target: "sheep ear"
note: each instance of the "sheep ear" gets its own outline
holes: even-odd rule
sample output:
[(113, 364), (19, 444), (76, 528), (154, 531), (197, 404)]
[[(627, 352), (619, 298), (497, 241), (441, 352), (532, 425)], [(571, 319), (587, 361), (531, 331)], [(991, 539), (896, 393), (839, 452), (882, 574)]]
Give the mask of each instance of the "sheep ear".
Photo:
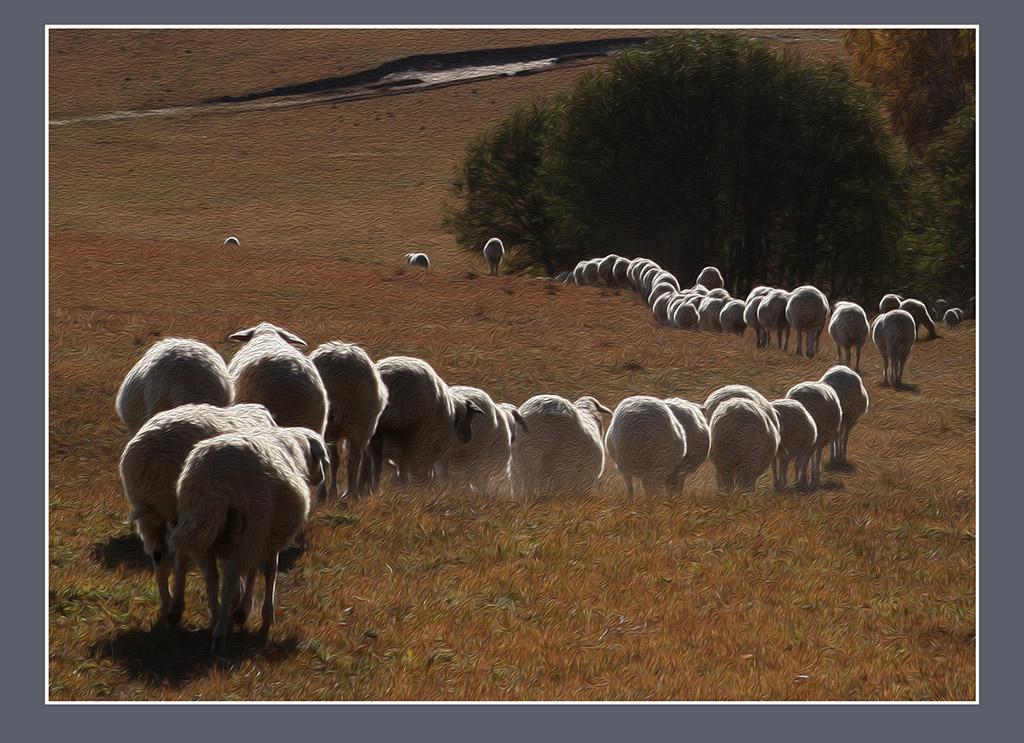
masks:
[(286, 341), (304, 347), (309, 346), (306, 342), (296, 335), (282, 328), (277, 328), (276, 326), (275, 330), (280, 337)]
[(458, 440), (464, 444), (469, 442), (472, 437), (471, 423), (473, 415), (478, 414), (483, 414), (483, 410), (471, 401), (466, 401), (464, 405), (458, 405), (456, 413), (455, 426)]
[(250, 328), (245, 330), (239, 331), (228, 336), (228, 340), (244, 342), (250, 340), (255, 331), (255, 328)]
[(602, 404), (595, 399), (595, 403), (597, 410), (603, 413), (609, 414), (613, 414), (613, 411)]
[(513, 410), (512, 413), (513, 418), (516, 424), (522, 428), (526, 433), (531, 433), (525, 419), (521, 415), (518, 410)]

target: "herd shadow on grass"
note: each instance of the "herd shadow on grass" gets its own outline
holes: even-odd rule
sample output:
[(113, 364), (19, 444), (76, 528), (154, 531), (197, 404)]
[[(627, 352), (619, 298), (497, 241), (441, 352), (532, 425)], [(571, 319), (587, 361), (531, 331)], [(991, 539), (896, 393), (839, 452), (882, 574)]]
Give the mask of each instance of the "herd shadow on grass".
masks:
[[(93, 543), (90, 552), (92, 558), (109, 570), (115, 570), (120, 567), (133, 571), (148, 572), (152, 570), (152, 561), (145, 551), (141, 540), (135, 532), (123, 532), (107, 540)], [(293, 568), (306, 550), (304, 534), (300, 545), (286, 548), (279, 554), (278, 566), (279, 572), (287, 572)]]
[(258, 659), (274, 665), (295, 654), (299, 648), (298, 638), (291, 636), (268, 643), (257, 634), (246, 630), (232, 632), (229, 636), (226, 649), (215, 651), (211, 650), (212, 637), (209, 629), (172, 628), (159, 623), (150, 630), (135, 628), (124, 630), (94, 645), (91, 650), (93, 657), (115, 662), (133, 679), (152, 687), (166, 687), (179, 688), (216, 670), (232, 671), (249, 659)]

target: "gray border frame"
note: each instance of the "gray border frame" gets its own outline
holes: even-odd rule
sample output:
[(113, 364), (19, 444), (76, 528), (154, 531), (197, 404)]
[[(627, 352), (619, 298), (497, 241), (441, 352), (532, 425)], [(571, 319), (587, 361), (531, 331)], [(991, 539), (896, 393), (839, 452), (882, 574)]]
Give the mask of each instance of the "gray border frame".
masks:
[[(1012, 706), (1020, 692), (1021, 645), (1014, 633), (1021, 615), (1017, 552), (1011, 551), (1021, 511), (1019, 494), (1012, 489), (1019, 404), (1007, 406), (1002, 389), (1016, 381), (1017, 352), (1002, 345), (1013, 329), (1006, 318), (1022, 259), (1008, 238), (1020, 188), (1010, 169), (1020, 126), (1018, 33), (1020, 12), (996, 1), (912, 3), (874, 0), (826, 10), (819, 1), (785, 0), (767, 5), (750, 0), (692, 8), (667, 0), (641, 0), (623, 4), (523, 0), (506, 7), (463, 0), (413, 6), (411, 1), (349, 7), (323, 0), (293, 0), (285, 6), (265, 1), (211, 4), (210, 0), (180, 0), (172, 8), (112, 1), (101, 3), (50, 2), (6, 10), (3, 46), (8, 99), (6, 199), (8, 262), (3, 291), (5, 316), (30, 362), (3, 370), (7, 384), (25, 393), (9, 396), (14, 416), (3, 435), (6, 462), (17, 462), (9, 488), (7, 525), (32, 524), (3, 540), (9, 581), (4, 623), (8, 646), (1, 688), (11, 731), (45, 739), (57, 736), (87, 740), (126, 736), (166, 741), (197, 733), (267, 740), (292, 736), (368, 736), (385, 741), (399, 738), (512, 740), (524, 737), (614, 740), (711, 734), (720, 740), (758, 738), (794, 740), (821, 734), (833, 739), (931, 740), (1002, 739), (1019, 726)], [(45, 240), (44, 168), (45, 24), (174, 24), (564, 24), (571, 25), (730, 24), (978, 24), (980, 81), (979, 192), (985, 195), (978, 243), (987, 246), (979, 266), (984, 343), (979, 332), (979, 452), (979, 532), (980, 704), (670, 705), (297, 705), (256, 706), (244, 705), (44, 705), (47, 669), (43, 657), (46, 638), (45, 596), (35, 564), (47, 539), (36, 537), (40, 499), (45, 500), (45, 423), (38, 403), (46, 400), (45, 256), (39, 243)], [(28, 560), (30, 570), (16, 569)]]

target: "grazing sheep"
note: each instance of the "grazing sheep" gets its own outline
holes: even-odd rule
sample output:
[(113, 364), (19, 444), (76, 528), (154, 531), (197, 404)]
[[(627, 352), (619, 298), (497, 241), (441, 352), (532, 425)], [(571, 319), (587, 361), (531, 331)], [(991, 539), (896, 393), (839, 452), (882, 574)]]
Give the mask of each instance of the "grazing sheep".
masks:
[(208, 345), (194, 339), (168, 338), (156, 342), (132, 368), (124, 379), (117, 396), (116, 405), (117, 413), (128, 429), (130, 435), (134, 435), (155, 413), (189, 403), (205, 403), (222, 407), (230, 405), (233, 397), (233, 391), (226, 364), (220, 355)]
[[(306, 428), (265, 429), (254, 435), (225, 434), (202, 441), (188, 455), (177, 484), (178, 520), (172, 527), (169, 539), (174, 549), (201, 565), (206, 581), (214, 648), (226, 644), (230, 619), (243, 626), (251, 604), (253, 586), (261, 569), (264, 577), (264, 598), (260, 634), (265, 639), (274, 621), (278, 554), (300, 533), (311, 510), (310, 486), (322, 486), (328, 475), (329, 463), (326, 444), (318, 433)], [(219, 598), (217, 557), (221, 558), (222, 575)]]
[[(126, 446), (120, 460), (119, 469), (127, 500), (131, 508), (129, 517), (142, 541), (145, 552), (152, 558), (160, 603), (160, 617), (172, 625), (179, 623), (184, 607), (184, 586), (187, 563), (183, 556), (172, 554), (167, 539), (167, 529), (177, 516), (176, 484), (187, 456), (197, 442), (222, 434), (263, 430), (276, 426), (269, 412), (261, 405), (245, 404), (223, 407), (206, 404), (187, 404), (157, 413), (143, 425)], [(169, 590), (169, 578), (173, 567), (174, 573), (174, 597)]]
[(736, 487), (745, 492), (753, 491), (759, 476), (769, 468), (774, 468), (780, 438), (777, 424), (773, 422), (765, 408), (752, 400), (741, 398), (733, 398), (724, 401), (716, 408), (710, 420), (710, 437), (709, 458), (715, 468), (717, 486), (721, 489), (731, 489)]
[(623, 268), (619, 270), (624, 271), (629, 262), (625, 259), (615, 254), (610, 254), (598, 260), (598, 284), (603, 287), (611, 289), (619, 288), (618, 281), (614, 274), (615, 268), (622, 262)]
[(685, 433), (687, 446), (682, 466), (677, 469), (674, 474), (676, 479), (678, 491), (682, 492), (685, 486), (685, 478), (694, 472), (707, 460), (710, 446), (710, 431), (708, 422), (699, 406), (692, 402), (679, 398), (668, 398), (663, 401), (669, 408), (677, 420), (682, 426)]
[(842, 406), (836, 391), (828, 384), (821, 382), (802, 382), (792, 387), (784, 397), (800, 402), (814, 420), (817, 432), (817, 438), (811, 461), (811, 487), (818, 488), (821, 484), (821, 465), (823, 453), (826, 447), (830, 447), (839, 434), (842, 422)]
[(648, 306), (652, 307), (657, 299), (664, 295), (677, 295), (679, 291), (675, 284), (670, 281), (660, 277), (652, 286), (647, 298), (647, 302)]
[(899, 304), (899, 309), (906, 311), (913, 317), (917, 325), (922, 326), (928, 333), (926, 340), (934, 339), (938, 337), (934, 323), (924, 303), (915, 299), (905, 299)]
[(666, 292), (661, 292), (655, 301), (651, 305), (651, 310), (654, 318), (657, 323), (662, 326), (668, 326), (670, 323), (669, 306), (675, 299), (677, 295), (673, 290), (670, 289)]
[(885, 313), (898, 308), (903, 299), (901, 296), (889, 293), (883, 296), (879, 303), (879, 313)]
[(596, 484), (604, 470), (603, 420), (600, 413), (613, 413), (591, 396), (584, 396), (572, 403), (557, 395), (538, 395), (529, 399), (518, 408), (525, 425), (517, 428), (516, 437), (512, 445), (511, 482), (513, 495), (517, 497), (526, 494), (549, 494), (567, 492), (586, 492)]
[(631, 260), (621, 257), (615, 256), (615, 260), (612, 266), (612, 275), (610, 283), (613, 288), (627, 288), (629, 284), (627, 277), (627, 270), (631, 264)]
[(399, 484), (427, 484), (446, 471), (449, 460), (459, 444), (466, 444), (472, 440), (472, 418), (484, 412), (469, 399), (458, 399), (452, 395), (449, 387), (428, 362), (421, 359), (403, 356), (392, 356), (377, 362), (376, 367), (388, 391), (388, 403), (378, 422), (371, 446), (373, 454), (373, 471), (379, 476), (384, 459), (390, 459), (397, 467), (396, 479)]
[(329, 448), (330, 464), (330, 498), (338, 495), (337, 475), (340, 463), (342, 445), (347, 447), (347, 486), (342, 498), (358, 498), (368, 491), (371, 482), (369, 444), (388, 400), (388, 392), (373, 361), (366, 351), (357, 345), (335, 341), (322, 344), (309, 354), (309, 358), (315, 366), (327, 393), (328, 409), (325, 436)]
[(655, 397), (641, 395), (625, 398), (615, 409), (605, 437), (605, 448), (626, 481), (628, 497), (634, 496), (633, 479), (638, 478), (647, 494), (679, 492), (679, 472), (686, 461), (687, 445), (685, 430), (666, 403)]
[(770, 342), (770, 338), (768, 333), (758, 320), (758, 309), (761, 302), (765, 295), (763, 292), (755, 294), (752, 291), (745, 303), (743, 315), (743, 319), (746, 325), (754, 331), (755, 335), (756, 348), (760, 349), (766, 347)]
[(742, 336), (747, 326), (744, 320), (745, 304), (744, 300), (732, 299), (726, 301), (721, 310), (719, 316), (719, 324), (723, 332), (739, 336)]
[(721, 312), (727, 301), (726, 299), (719, 297), (714, 297), (708, 296), (703, 299), (698, 308), (698, 329), (704, 331), (721, 332), (722, 329), (720, 317)]
[(230, 335), (229, 340), (247, 342), (233, 357), (227, 368), (235, 391), (235, 401), (264, 404), (280, 427), (302, 426), (323, 434), (326, 423), (328, 407), (327, 393), (316, 367), (312, 361), (290, 344), (306, 345), (305, 341), (288, 331), (270, 323), (264, 322), (256, 326)]
[(904, 368), (916, 342), (917, 334), (917, 324), (913, 317), (906, 310), (896, 309), (880, 315), (876, 318), (872, 327), (872, 339), (883, 361), (883, 387), (891, 384), (896, 387), (901, 387)]
[(859, 374), (845, 366), (837, 365), (827, 371), (819, 381), (832, 387), (838, 395), (842, 411), (842, 418), (838, 434), (831, 447), (830, 466), (842, 466), (848, 464), (846, 452), (850, 432), (869, 407), (869, 397)]
[(657, 268), (657, 264), (652, 260), (645, 258), (635, 258), (629, 262), (626, 272), (626, 278), (633, 291), (639, 293), (639, 289), (641, 284), (641, 277), (642, 273), (650, 268)]
[[(791, 291), (786, 305), (785, 316), (790, 327), (796, 331), (796, 354), (813, 358), (817, 350), (821, 334), (825, 327), (829, 317), (829, 303), (824, 294), (814, 286), (805, 285)], [(802, 347), (801, 340), (806, 334), (806, 339)]]
[(778, 427), (778, 421), (774, 419), (774, 413), (768, 401), (761, 393), (746, 385), (733, 384), (718, 389), (712, 392), (705, 401), (702, 407), (702, 411), (707, 420), (710, 420), (717, 408), (726, 400), (740, 398), (752, 401), (764, 408), (769, 416), (773, 418), (773, 423)]
[[(764, 329), (769, 338), (768, 345), (770, 345), (771, 332), (777, 333), (778, 349), (787, 350), (790, 333), (790, 326), (786, 316), (786, 310), (790, 293), (783, 290), (775, 289), (763, 295), (757, 311), (757, 319)], [(785, 333), (785, 345), (783, 341), (783, 333)]]
[(943, 316), (943, 320), (947, 327), (947, 328), (952, 329), (962, 322), (964, 318), (964, 312), (959, 308), (951, 308), (946, 310)]
[(935, 317), (939, 317), (943, 315), (946, 310), (952, 306), (949, 300), (940, 297), (935, 300), (931, 309), (934, 311)]
[(491, 276), (495, 276), (499, 275), (500, 266), (505, 254), (505, 249), (502, 242), (499, 238), (493, 237), (488, 240), (483, 249), (483, 255), (489, 267)]
[(224, 245), (240, 245), (240, 241), (237, 237), (233, 236), (228, 236), (223, 242)]
[(599, 277), (598, 260), (590, 259), (592, 260), (581, 260), (576, 266), (573, 271), (573, 277), (576, 284), (583, 286), (593, 286), (597, 285)]
[(411, 266), (416, 266), (425, 268), (429, 268), (430, 262), (428, 255), (424, 253), (411, 252), (406, 254), (405, 259), (407, 264)]
[(789, 463), (794, 462), (794, 476), (802, 488), (808, 486), (808, 470), (813, 455), (817, 448), (817, 428), (814, 420), (802, 403), (793, 399), (783, 399), (770, 401), (779, 421), (780, 442), (777, 452), (774, 483), (776, 490), (785, 490), (787, 486)]
[(858, 304), (841, 300), (835, 304), (828, 328), (829, 334), (836, 346), (837, 352), (837, 358), (841, 359), (844, 349), (846, 354), (846, 365), (850, 366), (852, 350), (856, 346), (856, 367), (859, 372), (859, 362), (862, 348), (866, 341), (869, 330), (869, 325), (865, 311)]
[(720, 272), (715, 266), (706, 266), (698, 275), (696, 283), (705, 287), (710, 290), (724, 287), (724, 281)]
[(697, 328), (699, 320), (699, 316), (696, 308), (685, 300), (674, 305), (671, 315), (671, 325), (677, 328), (687, 330), (693, 330)]
[(447, 466), (447, 479), (450, 484), (467, 488), (474, 492), (484, 492), (494, 479), (508, 483), (512, 439), (516, 424), (521, 418), (517, 410), (507, 403), (499, 405), (483, 390), (468, 386), (451, 386), (450, 391), (454, 399), (473, 403), (482, 413), (473, 417), (471, 441), (458, 445), (453, 451)]

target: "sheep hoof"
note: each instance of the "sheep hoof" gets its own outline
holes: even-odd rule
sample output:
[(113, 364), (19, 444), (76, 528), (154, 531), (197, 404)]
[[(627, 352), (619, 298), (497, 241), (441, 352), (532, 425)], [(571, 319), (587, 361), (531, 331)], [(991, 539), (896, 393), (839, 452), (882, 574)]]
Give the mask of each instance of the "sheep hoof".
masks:
[(173, 627), (178, 626), (182, 618), (182, 611), (179, 609), (172, 609), (166, 613), (164, 618), (168, 626)]
[(238, 629), (242, 629), (245, 625), (247, 620), (247, 613), (241, 609), (237, 609), (232, 613), (232, 618), (235, 625)]

